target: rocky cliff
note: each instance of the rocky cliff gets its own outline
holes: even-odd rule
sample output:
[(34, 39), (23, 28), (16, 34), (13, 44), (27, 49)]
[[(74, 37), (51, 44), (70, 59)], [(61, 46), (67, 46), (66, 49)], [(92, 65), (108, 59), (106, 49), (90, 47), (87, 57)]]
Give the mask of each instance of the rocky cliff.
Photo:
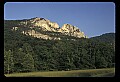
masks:
[(81, 32), (79, 28), (75, 26), (68, 24), (64, 24), (61, 29), (60, 28), (58, 32), (60, 32), (70, 36), (74, 36), (79, 38), (84, 37), (82, 38), (87, 38), (87, 36), (85, 36), (84, 32)]
[[(69, 24), (65, 24), (60, 28), (58, 24), (54, 22), (51, 22), (50, 20), (42, 18), (35, 17), (35, 18), (28, 19), (20, 22), (19, 25), (21, 25), (27, 28), (28, 28), (32, 29), (24, 32), (25, 31), (21, 32), (27, 35), (30, 35), (34, 37), (46, 39), (55, 39), (55, 38), (60, 40), (60, 38), (58, 37), (51, 37), (47, 35), (43, 34), (42, 35), (39, 31), (38, 33), (39, 30), (45, 31), (56, 32), (61, 33), (65, 35), (72, 36), (79, 38), (83, 37), (84, 38), (89, 38), (83, 33), (85, 32), (81, 32), (79, 28), (75, 26)], [(14, 26), (12, 30), (15, 29), (16, 31), (16, 28), (18, 29), (20, 27), (15, 27)], [(36, 31), (35, 28), (40, 29)]]

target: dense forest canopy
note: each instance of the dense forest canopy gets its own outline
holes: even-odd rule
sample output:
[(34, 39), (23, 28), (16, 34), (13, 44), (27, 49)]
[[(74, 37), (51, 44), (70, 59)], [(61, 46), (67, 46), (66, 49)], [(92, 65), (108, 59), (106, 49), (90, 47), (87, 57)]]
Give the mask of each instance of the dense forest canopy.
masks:
[[(67, 36), (60, 34), (54, 35), (57, 36), (59, 36), (63, 38), (62, 40), (47, 40), (39, 38), (28, 36), (21, 33), (22, 32), (20, 31), (25, 29), (21, 26), (22, 30), (13, 31), (12, 32), (11, 27), (16, 26), (17, 26), (20, 20), (16, 20), (14, 21), (5, 21), (4, 30), (4, 73), (23, 72), (36, 71), (40, 71), (47, 70), (45, 71), (58, 70), (67, 70), (86, 69), (106, 68), (109, 68), (114, 67), (115, 63), (115, 33), (105, 34), (98, 37), (88, 38), (78, 38), (71, 36)], [(50, 34), (52, 34), (52, 32), (46, 32), (48, 35), (55, 36)], [(74, 38), (76, 40), (71, 40), (70, 38)], [(56, 34), (54, 31), (53, 33)], [(66, 39), (69, 38), (69, 40)]]

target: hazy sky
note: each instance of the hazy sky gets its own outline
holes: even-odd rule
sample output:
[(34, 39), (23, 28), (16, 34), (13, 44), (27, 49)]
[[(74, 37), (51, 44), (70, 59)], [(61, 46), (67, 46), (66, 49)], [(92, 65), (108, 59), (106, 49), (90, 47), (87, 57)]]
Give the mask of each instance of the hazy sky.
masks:
[(21, 3), (6, 2), (4, 6), (4, 19), (7, 20), (25, 19), (29, 19), (34, 17), (38, 17), (45, 18), (53, 22), (57, 22), (58, 23), (60, 27), (64, 24), (66, 23), (79, 27), (81, 31), (82, 31), (89, 37), (91, 37), (99, 35), (110, 32), (115, 32), (115, 4), (111, 2), (35, 2), (27, 3), (25, 2)]

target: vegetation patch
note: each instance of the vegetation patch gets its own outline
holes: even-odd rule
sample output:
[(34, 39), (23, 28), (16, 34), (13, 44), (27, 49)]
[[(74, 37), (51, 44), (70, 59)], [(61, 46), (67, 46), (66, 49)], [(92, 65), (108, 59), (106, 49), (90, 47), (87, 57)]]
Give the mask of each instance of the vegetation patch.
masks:
[(115, 74), (115, 68), (106, 68), (104, 69), (96, 69), (82, 70), (78, 70), (64, 71), (55, 71), (41, 72), (36, 72), (22, 73), (7, 74), (4, 75), (7, 77), (113, 77)]

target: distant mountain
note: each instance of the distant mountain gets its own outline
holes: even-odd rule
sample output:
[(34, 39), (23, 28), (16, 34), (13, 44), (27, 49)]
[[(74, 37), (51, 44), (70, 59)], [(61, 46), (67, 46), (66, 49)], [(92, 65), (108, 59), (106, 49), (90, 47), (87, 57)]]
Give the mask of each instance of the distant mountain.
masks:
[(106, 33), (99, 36), (96, 36), (89, 39), (100, 41), (100, 42), (113, 43), (114, 45), (115, 41), (115, 33)]
[(5, 22), (5, 27), (8, 27), (12, 29), (10, 30), (18, 31), (16, 30), (21, 30), (21, 34), (22, 33), (26, 35), (29, 35), (35, 37), (45, 39), (55, 39), (53, 40), (57, 39), (59, 40), (62, 38), (58, 36), (56, 37), (52, 36), (55, 35), (62, 35), (66, 36), (64, 35), (80, 38), (89, 38), (83, 33), (85, 32), (81, 32), (79, 28), (75, 26), (69, 24), (65, 24), (60, 28), (58, 24), (54, 22), (52, 22), (49, 20), (48, 19), (35, 17), (35, 18), (20, 20), (7, 20), (3, 21)]

